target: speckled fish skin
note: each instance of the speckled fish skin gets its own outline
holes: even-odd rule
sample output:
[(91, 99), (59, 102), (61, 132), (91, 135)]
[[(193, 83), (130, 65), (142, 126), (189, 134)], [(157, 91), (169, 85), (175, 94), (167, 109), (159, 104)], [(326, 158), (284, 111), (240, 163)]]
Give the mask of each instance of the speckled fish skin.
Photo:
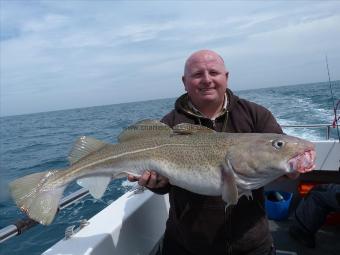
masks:
[(20, 178), (10, 184), (12, 194), (18, 206), (32, 218), (43, 224), (51, 224), (58, 207), (59, 201), (65, 188), (71, 181), (78, 180), (79, 184), (89, 189), (91, 194), (97, 198), (102, 196), (111, 178), (118, 178), (128, 174), (139, 176), (146, 170), (154, 170), (160, 175), (167, 177), (170, 183), (198, 194), (214, 196), (220, 196), (228, 204), (235, 204), (242, 195), (251, 195), (250, 190), (263, 186), (282, 175), (296, 171), (303, 172), (310, 171), (314, 168), (315, 154), (314, 145), (310, 142), (294, 137), (279, 134), (231, 133), (218, 133), (203, 127), (187, 124), (180, 124), (172, 130), (164, 124), (156, 121), (146, 121), (135, 124), (134, 128), (142, 130), (128, 130), (119, 135), (119, 144), (111, 144), (103, 143), (94, 139), (83, 137), (79, 139), (70, 155), (71, 166), (63, 170), (50, 170), (46, 172), (34, 174)]
[[(200, 134), (186, 135), (162, 136), (125, 142), (120, 144), (108, 145), (96, 153), (85, 158), (69, 168), (63, 179), (73, 180), (85, 175), (97, 174), (101, 172), (113, 175), (124, 172), (138, 176), (144, 171), (150, 169), (154, 170), (159, 174), (168, 177), (171, 184), (187, 189), (193, 192), (205, 195), (221, 195), (221, 169), (228, 159), (231, 164), (235, 175), (245, 176), (256, 179), (263, 178), (261, 186), (284, 174), (296, 171), (290, 168), (286, 162), (294, 156), (314, 149), (314, 144), (298, 138), (276, 134), (242, 134), (220, 133), (198, 133)], [(278, 150), (271, 144), (276, 140), (285, 141), (285, 148)]]

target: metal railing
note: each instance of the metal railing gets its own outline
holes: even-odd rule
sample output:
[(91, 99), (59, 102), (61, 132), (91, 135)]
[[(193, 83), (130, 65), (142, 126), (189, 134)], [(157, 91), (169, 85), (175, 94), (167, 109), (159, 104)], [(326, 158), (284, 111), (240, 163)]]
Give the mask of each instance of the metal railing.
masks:
[[(38, 224), (39, 223), (29, 218), (24, 218), (26, 219), (21, 219), (19, 220), (15, 223), (4, 228), (0, 229), (0, 243), (1, 243), (14, 236), (19, 235), (23, 232)], [(66, 196), (60, 201), (58, 210), (61, 210), (77, 201), (86, 196), (89, 192), (87, 189), (83, 188), (74, 192), (67, 196)]]
[(311, 124), (307, 125), (307, 124), (305, 125), (281, 125), (282, 128), (304, 128), (321, 129), (325, 129), (326, 135), (326, 140), (329, 140), (330, 138), (330, 134), (332, 129), (335, 129), (339, 127), (340, 126), (339, 124), (335, 126), (334, 128), (332, 124)]
[[(18, 235), (39, 223), (29, 218), (25, 218), (17, 221), (17, 222), (4, 228), (0, 229), (0, 244), (6, 240), (14, 236)], [(89, 194), (89, 190), (82, 188), (71, 194), (67, 196), (62, 199), (59, 205), (59, 211), (79, 200)], [(281, 127), (286, 128), (324, 128), (326, 133), (326, 139), (329, 140), (330, 138), (330, 132), (332, 128), (336, 129), (330, 124), (311, 124), (309, 125), (281, 125)], [(336, 125), (339, 127), (340, 125)]]
[[(0, 229), (0, 243), (1, 243), (12, 237), (19, 235), (23, 232), (38, 224), (39, 223), (27, 217), (26, 218), (18, 220), (17, 222), (4, 228)], [(58, 211), (59, 211), (69, 206), (79, 200), (83, 198), (89, 194), (88, 190), (84, 188), (82, 188), (62, 198), (59, 204)], [(138, 186), (140, 185), (134, 185), (130, 190), (134, 193), (132, 194), (137, 194), (145, 190), (143, 189), (145, 188)]]

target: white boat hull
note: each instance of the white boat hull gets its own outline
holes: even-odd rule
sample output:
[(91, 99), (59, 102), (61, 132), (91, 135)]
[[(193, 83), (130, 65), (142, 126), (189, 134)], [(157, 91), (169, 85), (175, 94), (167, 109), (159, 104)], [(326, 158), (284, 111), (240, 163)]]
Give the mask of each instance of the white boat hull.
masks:
[[(123, 255), (152, 254), (163, 235), (168, 214), (169, 206), (167, 195), (161, 196), (147, 190), (142, 193), (136, 194), (129, 192), (124, 195), (89, 220), (90, 224), (82, 229), (67, 240), (63, 239), (43, 253), (45, 255), (67, 254), (78, 255), (76, 254), (97, 255), (116, 254)], [(339, 171), (340, 153), (340, 142), (327, 140), (315, 142), (317, 152), (316, 167), (316, 171)]]
[(43, 253), (45, 255), (68, 254), (77, 255), (84, 254), (89, 255), (94, 254), (99, 255), (109, 255), (118, 254), (122, 255), (147, 254), (154, 250), (164, 232), (169, 209), (168, 196), (157, 195), (147, 190), (138, 194), (129, 191), (99, 213), (89, 220), (89, 224), (75, 234), (69, 239), (60, 241)]

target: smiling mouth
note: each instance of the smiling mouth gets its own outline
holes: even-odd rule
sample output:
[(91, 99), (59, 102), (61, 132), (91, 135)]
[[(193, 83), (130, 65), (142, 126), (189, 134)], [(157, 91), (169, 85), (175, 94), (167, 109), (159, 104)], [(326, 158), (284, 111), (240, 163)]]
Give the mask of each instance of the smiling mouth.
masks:
[(208, 92), (213, 91), (216, 89), (214, 88), (200, 88), (199, 91), (202, 92)]

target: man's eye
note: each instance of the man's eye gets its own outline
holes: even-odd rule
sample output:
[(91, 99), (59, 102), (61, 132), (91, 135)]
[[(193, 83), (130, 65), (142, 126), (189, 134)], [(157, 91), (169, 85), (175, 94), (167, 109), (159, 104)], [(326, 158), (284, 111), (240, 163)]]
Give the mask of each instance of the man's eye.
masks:
[(201, 75), (201, 73), (194, 73), (192, 76), (192, 77), (197, 78), (199, 78)]

